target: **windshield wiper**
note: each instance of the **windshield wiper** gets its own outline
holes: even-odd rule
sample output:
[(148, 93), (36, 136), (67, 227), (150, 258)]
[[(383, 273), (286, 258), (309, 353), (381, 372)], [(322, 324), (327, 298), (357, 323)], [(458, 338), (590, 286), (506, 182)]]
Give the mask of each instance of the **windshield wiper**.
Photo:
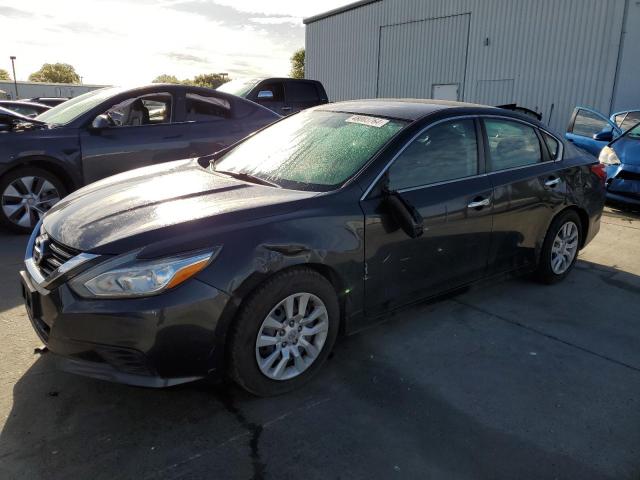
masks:
[(213, 169), (213, 171), (219, 173), (227, 175), (241, 180), (273, 187), (277, 188), (281, 188), (281, 186), (277, 184), (248, 173), (244, 172), (236, 172), (228, 171)]

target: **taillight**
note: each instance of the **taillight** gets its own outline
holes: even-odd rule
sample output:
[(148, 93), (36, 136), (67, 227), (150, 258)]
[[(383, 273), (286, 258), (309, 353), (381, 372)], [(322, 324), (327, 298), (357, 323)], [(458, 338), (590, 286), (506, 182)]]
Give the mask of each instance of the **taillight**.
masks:
[(598, 176), (603, 184), (605, 183), (607, 176), (605, 166), (606, 165), (599, 163), (590, 166), (590, 170)]

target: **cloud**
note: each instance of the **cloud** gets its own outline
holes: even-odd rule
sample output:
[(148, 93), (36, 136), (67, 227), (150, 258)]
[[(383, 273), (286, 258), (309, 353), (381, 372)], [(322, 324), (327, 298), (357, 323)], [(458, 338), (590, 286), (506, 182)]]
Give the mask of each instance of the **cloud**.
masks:
[(175, 52), (171, 52), (164, 55), (171, 59), (175, 60), (179, 62), (196, 63), (209, 63), (209, 60), (206, 58), (184, 53)]
[[(181, 78), (190, 78), (198, 74), (225, 71), (233, 78), (244, 76), (285, 76), (290, 68), (289, 60), (293, 52), (304, 45), (304, 27), (299, 19), (344, 4), (351, 0), (328, 0), (323, 3), (285, 0), (260, 1), (240, 0), (114, 0), (66, 0), (62, 2), (47, 0), (31, 0), (14, 5), (16, 0), (0, 0), (0, 18), (11, 17), (0, 22), (3, 38), (13, 40), (0, 42), (0, 68), (9, 69), (8, 55), (17, 55), (16, 72), (19, 79), (25, 79), (45, 63), (65, 62), (73, 65), (86, 83), (123, 85), (147, 83), (160, 74), (171, 74)], [(25, 36), (25, 32), (41, 32), (36, 36)]]
[(301, 25), (302, 19), (298, 17), (280, 16), (276, 17), (257, 17), (249, 18), (249, 21), (260, 24), (271, 25), (288, 24)]
[(28, 12), (11, 7), (5, 6), (0, 5), (0, 17), (17, 18), (28, 18), (32, 16), (32, 14)]

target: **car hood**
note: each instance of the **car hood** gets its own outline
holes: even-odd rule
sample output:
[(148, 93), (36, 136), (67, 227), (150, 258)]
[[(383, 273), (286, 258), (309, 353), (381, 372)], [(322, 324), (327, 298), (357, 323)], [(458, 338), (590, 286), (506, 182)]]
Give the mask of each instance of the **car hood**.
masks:
[(43, 122), (39, 121), (27, 116), (23, 115), (8, 108), (0, 107), (0, 120), (3, 120), (17, 122), (26, 122), (31, 123), (35, 125), (47, 125)]
[(631, 139), (625, 137), (614, 143), (613, 147), (622, 164), (640, 166), (640, 140), (635, 138)]
[(313, 192), (300, 192), (249, 183), (212, 172), (200, 166), (196, 159), (167, 163), (126, 172), (89, 185), (66, 197), (52, 208), (43, 218), (44, 230), (54, 239), (69, 247), (86, 252), (112, 254), (143, 247), (173, 234), (169, 230), (178, 225), (180, 231), (192, 231), (198, 229), (222, 228), (231, 224), (294, 211), (296, 201), (318, 195)]

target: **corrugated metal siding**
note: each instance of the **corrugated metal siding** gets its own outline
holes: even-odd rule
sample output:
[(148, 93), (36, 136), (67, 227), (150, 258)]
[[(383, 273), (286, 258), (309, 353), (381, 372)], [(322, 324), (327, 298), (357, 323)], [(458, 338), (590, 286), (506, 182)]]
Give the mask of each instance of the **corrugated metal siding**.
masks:
[[(322, 19), (307, 25), (307, 73), (310, 78), (317, 78), (325, 84), (331, 100), (374, 97), (376, 93), (381, 32), (385, 26), (407, 22), (471, 13), (464, 100), (474, 102), (488, 101), (496, 97), (505, 98), (510, 92), (497, 90), (503, 80), (513, 80), (502, 85), (510, 89), (513, 102), (542, 113), (552, 128), (563, 131), (575, 104), (587, 104), (608, 113), (611, 105), (620, 37), (624, 15), (625, 0), (383, 0), (345, 13)], [(429, 72), (446, 69), (453, 39), (444, 32), (441, 39), (429, 46), (429, 56), (436, 65), (428, 68)], [(403, 72), (380, 72), (384, 78), (394, 75), (415, 81), (413, 86), (399, 80), (397, 96), (412, 89), (424, 91), (425, 79), (415, 70)], [(414, 56), (425, 46), (398, 42), (394, 51), (383, 51), (385, 57)], [(434, 77), (429, 83), (439, 83)]]
[(377, 97), (389, 97), (428, 98), (432, 96), (434, 84), (458, 84), (462, 93), (464, 88), (470, 18), (468, 14), (383, 26), (380, 30), (380, 46)]

